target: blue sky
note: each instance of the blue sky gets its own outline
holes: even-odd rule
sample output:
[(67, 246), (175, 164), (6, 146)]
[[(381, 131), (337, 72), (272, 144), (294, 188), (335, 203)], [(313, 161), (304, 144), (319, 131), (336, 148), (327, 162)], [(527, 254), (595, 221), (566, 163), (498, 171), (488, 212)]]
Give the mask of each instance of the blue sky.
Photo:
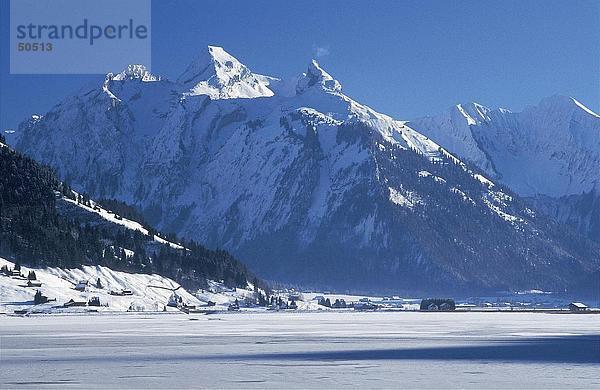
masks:
[[(488, 106), (518, 110), (547, 96), (557, 94), (572, 95), (595, 111), (600, 112), (600, 2), (596, 1), (384, 1), (183, 1), (165, 0), (152, 2), (152, 71), (174, 79), (207, 44), (220, 45), (256, 72), (281, 77), (289, 77), (303, 71), (311, 58), (316, 57), (323, 67), (342, 83), (345, 92), (357, 100), (398, 119), (407, 119), (437, 113), (458, 102), (476, 101)], [(9, 43), (8, 1), (2, 0), (0, 27), (0, 129), (14, 128), (21, 119), (32, 113), (44, 113), (56, 103), (79, 88), (85, 81), (102, 80), (102, 76), (10, 75), (7, 51)]]

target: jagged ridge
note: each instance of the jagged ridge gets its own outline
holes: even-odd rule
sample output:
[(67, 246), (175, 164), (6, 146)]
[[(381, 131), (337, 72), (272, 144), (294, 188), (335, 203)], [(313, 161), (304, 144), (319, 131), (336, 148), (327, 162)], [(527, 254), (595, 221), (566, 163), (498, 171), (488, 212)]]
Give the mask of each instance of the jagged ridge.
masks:
[[(288, 81), (254, 74), (219, 50), (208, 48), (208, 60), (235, 71), (241, 77), (213, 80), (213, 64), (204, 72), (205, 58), (192, 64), (176, 84), (166, 80), (150, 83), (110, 80), (107, 87), (117, 100), (96, 89), (63, 102), (40, 120), (22, 124), (18, 148), (57, 168), (74, 186), (101, 197), (114, 197), (142, 207), (146, 218), (168, 231), (173, 231), (216, 247), (226, 247), (254, 266), (264, 277), (299, 283), (355, 289), (436, 290), (528, 289), (559, 290), (577, 288), (580, 275), (598, 268), (599, 248), (565, 232), (559, 226), (540, 216), (511, 191), (490, 181), (484, 173), (461, 161), (405, 123), (376, 112), (344, 95), (340, 84), (312, 60), (306, 72)], [(272, 96), (231, 95), (232, 87), (248, 86), (247, 80), (268, 84)], [(199, 83), (204, 83), (212, 89), (188, 92)], [(51, 135), (45, 144), (36, 140)]]

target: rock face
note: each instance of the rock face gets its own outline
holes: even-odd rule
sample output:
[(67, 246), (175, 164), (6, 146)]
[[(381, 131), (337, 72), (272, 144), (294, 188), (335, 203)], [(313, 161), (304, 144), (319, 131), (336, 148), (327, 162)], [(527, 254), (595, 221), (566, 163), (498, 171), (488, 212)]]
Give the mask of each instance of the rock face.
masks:
[(136, 70), (127, 77), (108, 76), (99, 87), (67, 99), (44, 116), (23, 123), (19, 129), (17, 148), (54, 167), (74, 187), (100, 197), (114, 197), (139, 206), (151, 223), (214, 247), (228, 248), (265, 278), (313, 287), (375, 291), (448, 292), (539, 288), (556, 292), (582, 287), (582, 276), (599, 269), (600, 248), (571, 234), (549, 219), (537, 214), (512, 191), (487, 179), (485, 170), (480, 171), (460, 161), (437, 144), (402, 122), (380, 114), (343, 94), (341, 84), (312, 60), (306, 72), (289, 81), (256, 74), (220, 48), (210, 47), (174, 83)]
[(431, 138), (462, 159), (469, 160), (486, 172), (489, 177), (505, 184), (521, 196), (528, 198), (551, 215), (571, 225), (590, 238), (600, 242), (600, 207), (600, 117), (575, 99), (561, 96), (555, 96), (542, 100), (538, 106), (529, 107), (519, 114), (503, 109), (492, 110), (476, 103), (458, 105), (438, 116), (422, 118), (410, 122), (410, 126)]

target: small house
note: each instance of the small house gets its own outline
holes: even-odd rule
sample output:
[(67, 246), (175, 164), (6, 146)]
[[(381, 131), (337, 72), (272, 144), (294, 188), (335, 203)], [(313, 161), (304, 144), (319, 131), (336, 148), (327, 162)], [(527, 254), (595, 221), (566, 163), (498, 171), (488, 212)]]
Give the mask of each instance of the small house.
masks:
[(422, 300), (420, 306), (420, 311), (454, 311), (456, 306), (455, 301), (449, 298), (428, 298)]
[(377, 305), (370, 303), (360, 302), (355, 304), (354, 305), (354, 310), (357, 311), (374, 311), (378, 309), (379, 308)]
[(80, 291), (86, 291), (89, 285), (89, 284), (88, 280), (79, 280), (75, 287), (75, 290)]
[(42, 285), (42, 283), (38, 281), (30, 280), (28, 280), (27, 285), (29, 287), (41, 287)]
[(77, 302), (72, 299), (71, 299), (62, 306), (67, 307), (78, 307), (85, 306), (88, 304), (85, 301)]
[(584, 312), (588, 310), (588, 306), (580, 302), (571, 302), (568, 307), (570, 311), (575, 312)]
[(303, 301), (304, 299), (302, 293), (297, 292), (293, 292), (289, 294), (288, 295), (288, 299), (291, 301)]

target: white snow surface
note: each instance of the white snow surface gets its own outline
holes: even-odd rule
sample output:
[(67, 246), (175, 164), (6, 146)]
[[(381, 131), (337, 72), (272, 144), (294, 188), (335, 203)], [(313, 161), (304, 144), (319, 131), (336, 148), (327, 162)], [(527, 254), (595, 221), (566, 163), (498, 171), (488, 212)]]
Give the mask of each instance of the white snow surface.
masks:
[[(26, 287), (27, 281), (5, 276), (0, 276), (0, 311), (7, 313), (24, 308), (30, 312), (54, 313), (59, 312), (85, 311), (89, 309), (97, 309), (101, 311), (127, 311), (131, 307), (137, 310), (150, 311), (162, 311), (174, 289), (189, 304), (200, 305), (202, 301), (186, 291), (171, 279), (156, 275), (139, 274), (115, 271), (103, 266), (84, 266), (80, 269), (43, 268), (33, 268), (22, 266), (21, 274), (27, 276), (30, 270), (34, 270), (38, 281), (42, 283), (42, 287)], [(71, 299), (77, 302), (86, 302), (93, 296), (99, 297), (102, 304), (108, 304), (108, 307), (75, 307), (67, 309), (59, 307)], [(56, 301), (38, 305), (33, 305), (33, 299), (37, 290), (47, 297)], [(109, 294), (111, 290), (119, 291), (124, 289), (132, 290), (133, 296), (115, 296)], [(88, 281), (90, 285), (87, 290), (82, 292), (73, 289), (79, 281)], [(7, 265), (11, 270), (15, 264), (0, 257), (0, 266)], [(95, 287), (98, 277), (104, 287), (100, 289)]]
[(389, 199), (392, 203), (411, 209), (416, 205), (423, 203), (421, 198), (413, 192), (409, 191), (403, 191), (402, 189), (398, 190), (391, 187), (389, 187)]
[(600, 115), (597, 114), (587, 107), (585, 105), (574, 98), (571, 98), (576, 105), (589, 114), (596, 117), (596, 118), (600, 118)]
[(600, 116), (572, 97), (554, 96), (542, 100), (537, 106), (531, 106), (518, 113), (502, 109), (490, 109), (476, 103), (460, 104), (439, 115), (417, 119), (407, 123), (413, 128), (431, 138), (448, 150), (461, 158), (472, 161), (491, 178), (501, 181), (522, 196), (544, 195), (556, 198), (571, 195), (576, 195), (600, 188)]
[(2, 367), (0, 381), (2, 388), (126, 388), (162, 389), (167, 388), (299, 388), (372, 388), (551, 389), (594, 388), (598, 386), (597, 315), (589, 314), (580, 315), (528, 313), (379, 313), (323, 312), (319, 313), (269, 313), (223, 314), (203, 316), (131, 314), (123, 315), (0, 317), (0, 335), (2, 342)]
[[(42, 287), (27, 287), (27, 280), (0, 275), (0, 313), (11, 313), (17, 310), (25, 309), (29, 313), (86, 313), (91, 309), (103, 312), (137, 311), (152, 312), (163, 311), (173, 292), (180, 296), (185, 304), (212, 310), (226, 310), (229, 304), (237, 300), (242, 301), (247, 297), (253, 296), (253, 291), (242, 289), (231, 289), (216, 281), (208, 281), (209, 289), (190, 293), (172, 279), (155, 274), (145, 274), (116, 271), (104, 266), (85, 266), (73, 269), (63, 269), (55, 267), (45, 268), (34, 268), (21, 266), (21, 274), (26, 277), (31, 270), (35, 271), (37, 281), (42, 283)], [(92, 297), (99, 297), (102, 305), (108, 304), (108, 306), (94, 307), (90, 306), (65, 308), (61, 306), (71, 299), (77, 302), (87, 302)], [(38, 305), (32, 303), (37, 290), (54, 301)], [(79, 281), (86, 281), (90, 283), (84, 292), (73, 289)], [(133, 295), (122, 296), (110, 295), (111, 291), (125, 290), (132, 290)], [(0, 267), (6, 265), (11, 269), (15, 268), (13, 262), (0, 258)], [(99, 277), (103, 288), (95, 287)], [(215, 302), (216, 306), (206, 307), (209, 301)], [(167, 311), (178, 311), (177, 308), (166, 307)]]
[(273, 92), (269, 88), (269, 82), (264, 77), (256, 76), (244, 65), (220, 47), (214, 46), (209, 46), (206, 52), (204, 52), (179, 76), (178, 81), (189, 89), (186, 95), (207, 95), (212, 99), (228, 99), (265, 97), (272, 96)]
[(125, 69), (121, 72), (113, 76), (113, 80), (119, 81), (128, 80), (132, 80), (137, 79), (143, 82), (148, 82), (159, 81), (160, 77), (152, 74), (144, 65), (140, 64), (131, 64)]

